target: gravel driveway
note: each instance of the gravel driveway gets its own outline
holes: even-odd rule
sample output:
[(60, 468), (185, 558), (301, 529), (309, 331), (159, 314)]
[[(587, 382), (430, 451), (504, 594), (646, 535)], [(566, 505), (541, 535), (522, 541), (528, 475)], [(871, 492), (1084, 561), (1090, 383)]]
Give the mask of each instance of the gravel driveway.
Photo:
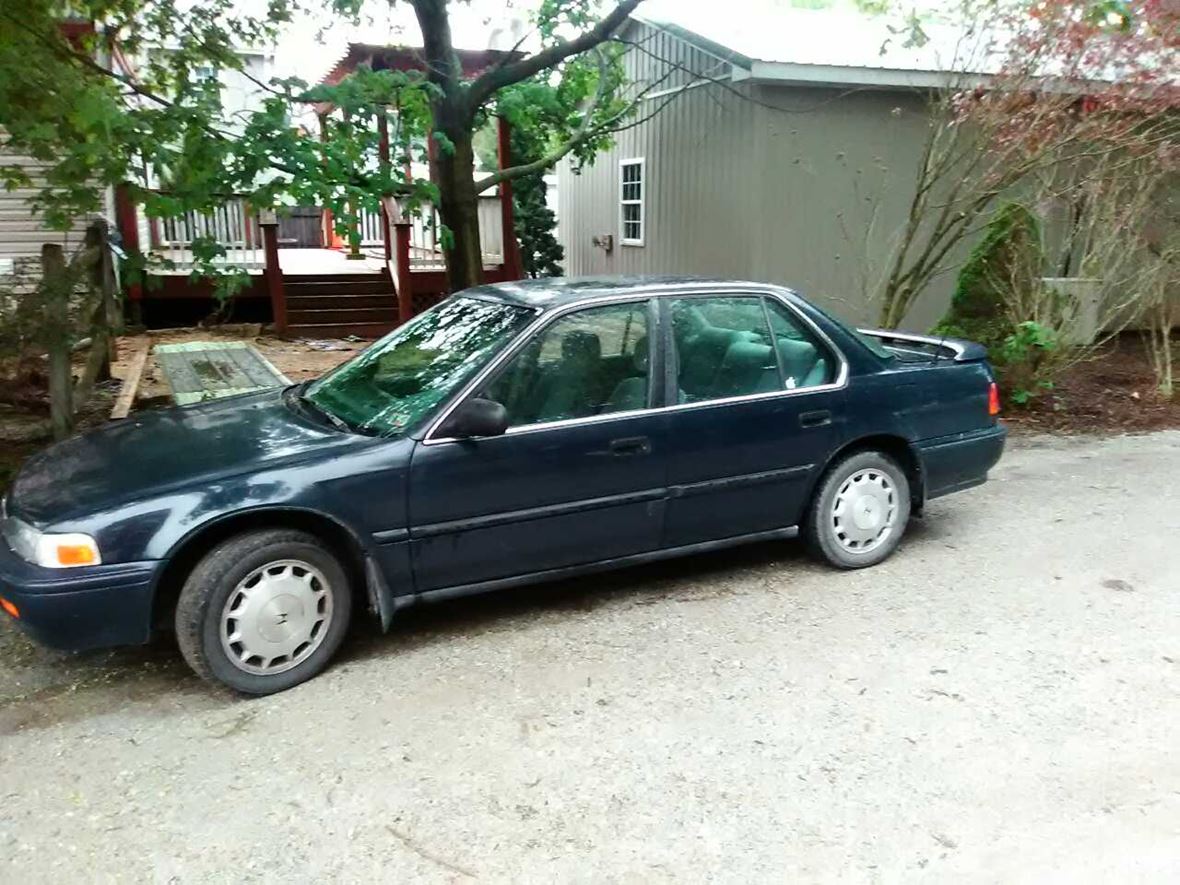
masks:
[(65, 657), (38, 649), (0, 623), (0, 881), (528, 881), (532, 882), (787, 881), (1176, 881), (1180, 870), (1180, 432), (1102, 441), (1025, 441), (1012, 448), (985, 487), (933, 503), (894, 559), (872, 570), (843, 574), (813, 564), (796, 543), (769, 545), (412, 611), (386, 636), (360, 628), (337, 666), (309, 684), (270, 699), (244, 701), (196, 681), (167, 648)]

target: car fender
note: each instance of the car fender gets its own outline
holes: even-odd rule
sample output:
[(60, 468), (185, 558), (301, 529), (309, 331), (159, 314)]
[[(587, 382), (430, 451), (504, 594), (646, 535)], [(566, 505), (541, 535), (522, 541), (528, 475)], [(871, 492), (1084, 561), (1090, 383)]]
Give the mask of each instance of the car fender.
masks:
[[(156, 573), (150, 593), (152, 600), (170, 599), (179, 593), (181, 583), (191, 567), (204, 552), (224, 539), (251, 528), (274, 525), (305, 529), (315, 534), (347, 556), (346, 568), (363, 584), (369, 607), (379, 620), (384, 630), (388, 629), (396, 608), (395, 599), (385, 572), (400, 558), (381, 554), (380, 547), (362, 532), (321, 507), (275, 503), (266, 504), (211, 516), (176, 539), (162, 557), (162, 566)], [(404, 553), (405, 579), (409, 579), (408, 551)]]

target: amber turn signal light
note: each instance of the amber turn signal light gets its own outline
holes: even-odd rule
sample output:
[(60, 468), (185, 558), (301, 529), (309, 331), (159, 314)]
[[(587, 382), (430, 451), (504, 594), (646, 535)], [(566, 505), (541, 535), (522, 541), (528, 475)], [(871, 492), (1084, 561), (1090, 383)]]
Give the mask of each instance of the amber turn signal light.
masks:
[(20, 612), (16, 605), (4, 598), (0, 596), (0, 609), (1, 609), (14, 618), (20, 619)]
[(94, 548), (87, 545), (57, 545), (56, 550), (56, 555), (58, 562), (61, 566), (77, 566), (94, 564), (96, 560)]

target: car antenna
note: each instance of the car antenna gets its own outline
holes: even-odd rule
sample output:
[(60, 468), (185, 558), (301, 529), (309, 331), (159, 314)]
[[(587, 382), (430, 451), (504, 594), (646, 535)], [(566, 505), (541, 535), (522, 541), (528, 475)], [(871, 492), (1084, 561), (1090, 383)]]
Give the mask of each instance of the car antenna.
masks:
[(945, 331), (945, 327), (943, 327), (931, 364), (932, 365), (936, 364), (940, 357), (941, 352), (945, 346), (945, 341), (947, 336)]
[(943, 333), (939, 340), (933, 355), (933, 359), (931, 360), (931, 364), (937, 363), (939, 359), (941, 351), (944, 347), (945, 333)]

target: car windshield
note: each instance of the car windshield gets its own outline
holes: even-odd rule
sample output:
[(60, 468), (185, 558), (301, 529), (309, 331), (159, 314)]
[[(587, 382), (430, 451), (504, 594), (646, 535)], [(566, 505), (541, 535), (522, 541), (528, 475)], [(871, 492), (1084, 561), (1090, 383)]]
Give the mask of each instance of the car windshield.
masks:
[(304, 395), (312, 404), (357, 431), (384, 436), (398, 435), (416, 423), (469, 378), (536, 315), (530, 309), (468, 297), (452, 298), (409, 322), (308, 387)]

